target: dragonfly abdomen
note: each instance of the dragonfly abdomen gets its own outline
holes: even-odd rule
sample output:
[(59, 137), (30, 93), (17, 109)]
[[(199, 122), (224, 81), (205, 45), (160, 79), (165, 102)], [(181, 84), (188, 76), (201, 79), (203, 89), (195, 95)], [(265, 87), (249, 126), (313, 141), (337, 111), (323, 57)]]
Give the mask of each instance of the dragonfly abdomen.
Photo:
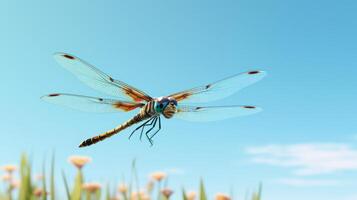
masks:
[(84, 147), (89, 146), (105, 139), (112, 136), (129, 127), (135, 124), (152, 117), (152, 116), (156, 115), (156, 113), (154, 107), (154, 102), (150, 101), (141, 109), (139, 113), (129, 120), (120, 125), (113, 129), (101, 134), (88, 139), (82, 142), (79, 147)]

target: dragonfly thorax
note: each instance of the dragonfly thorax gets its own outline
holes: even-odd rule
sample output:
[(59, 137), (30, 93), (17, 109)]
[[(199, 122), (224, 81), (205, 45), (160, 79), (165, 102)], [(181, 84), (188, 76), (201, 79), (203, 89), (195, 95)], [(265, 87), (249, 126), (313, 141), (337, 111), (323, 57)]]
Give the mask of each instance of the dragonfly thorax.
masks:
[(161, 114), (166, 118), (172, 118), (175, 113), (176, 113), (177, 109), (177, 102), (174, 98), (170, 97), (160, 97), (155, 100), (155, 111), (160, 114)]

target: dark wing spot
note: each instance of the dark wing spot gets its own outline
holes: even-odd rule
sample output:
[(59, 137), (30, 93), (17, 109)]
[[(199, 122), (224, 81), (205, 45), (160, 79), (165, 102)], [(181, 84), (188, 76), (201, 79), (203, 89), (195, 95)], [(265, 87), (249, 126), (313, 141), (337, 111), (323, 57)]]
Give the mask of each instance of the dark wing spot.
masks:
[(73, 60), (76, 58), (72, 56), (67, 54), (64, 54), (63, 57)]
[(206, 89), (208, 89), (213, 85), (209, 84), (207, 86), (206, 84)]
[(255, 109), (257, 107), (253, 106), (244, 106), (244, 108), (251, 109)]
[(114, 82), (114, 79), (111, 77), (109, 77), (109, 80), (112, 82)]
[(195, 111), (196, 110), (199, 110), (203, 108), (204, 107), (196, 107)]
[(50, 97), (54, 97), (59, 96), (61, 95), (56, 93), (55, 94), (51, 94), (47, 95)]
[(98, 98), (99, 101), (103, 101), (103, 98)]
[(253, 74), (257, 74), (261, 72), (258, 71), (251, 71), (247, 73), (251, 75)]

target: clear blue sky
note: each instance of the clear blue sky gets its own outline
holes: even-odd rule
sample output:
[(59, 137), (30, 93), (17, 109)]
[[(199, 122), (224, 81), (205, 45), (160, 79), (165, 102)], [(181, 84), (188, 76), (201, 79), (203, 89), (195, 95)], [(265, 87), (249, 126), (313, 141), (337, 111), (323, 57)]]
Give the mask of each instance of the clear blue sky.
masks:
[[(1, 1), (0, 6), (0, 54), (1, 94), (0, 103), (1, 116), (0, 164), (17, 162), (21, 152), (26, 151), (32, 155), (35, 165), (40, 166), (44, 157), (49, 158), (52, 150), (56, 150), (58, 170), (63, 169), (71, 175), (73, 170), (66, 160), (69, 155), (75, 154), (92, 156), (93, 162), (85, 169), (89, 180), (117, 182), (129, 169), (131, 160), (136, 157), (141, 177), (144, 181), (148, 172), (159, 170), (176, 171), (170, 180), (172, 187), (179, 188), (183, 185), (190, 190), (197, 188), (199, 178), (204, 177), (209, 193), (228, 192), (233, 187), (238, 198), (242, 199), (246, 190), (255, 188), (261, 180), (264, 184), (264, 200), (301, 200), (323, 199), (327, 200), (356, 199), (356, 163), (349, 163), (345, 159), (356, 158), (357, 68), (357, 27), (357, 2), (344, 0), (340, 1), (277, 0), (261, 1), (254, 0), (222, 1), (99, 1), (95, 2), (63, 0), (56, 3), (45, 1)], [(258, 105), (264, 108), (264, 112), (251, 116), (210, 123), (192, 123), (175, 120), (163, 120), (163, 131), (156, 138), (154, 147), (150, 148), (146, 142), (128, 141), (129, 130), (89, 148), (80, 149), (76, 146), (85, 138), (114, 127), (130, 117), (135, 113), (93, 114), (79, 112), (45, 103), (39, 99), (41, 95), (56, 92), (63, 92), (96, 96), (105, 96), (87, 87), (54, 61), (52, 54), (59, 51), (74, 54), (89, 62), (115, 78), (126, 82), (145, 91), (153, 96), (161, 96), (210, 82), (251, 69), (264, 69), (269, 75), (262, 81), (215, 105), (240, 104)], [(304, 160), (294, 163), (254, 160), (257, 149), (272, 145), (283, 151), (308, 143), (333, 162), (332, 168), (346, 161), (346, 166), (329, 172), (306, 175), (296, 174), (294, 170), (308, 166)], [(338, 159), (331, 154), (341, 146), (344, 150)], [(294, 151), (286, 159), (297, 159)], [(266, 150), (267, 157), (277, 152)], [(327, 153), (323, 146), (329, 144)], [(310, 162), (319, 162), (319, 157)]]

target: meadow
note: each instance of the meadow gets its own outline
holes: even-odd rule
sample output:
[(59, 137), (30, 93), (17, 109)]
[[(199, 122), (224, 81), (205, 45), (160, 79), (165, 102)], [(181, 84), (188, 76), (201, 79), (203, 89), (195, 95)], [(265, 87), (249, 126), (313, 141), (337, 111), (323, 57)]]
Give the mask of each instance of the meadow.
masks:
[[(54, 200), (58, 199), (79, 200), (99, 200), (103, 199), (108, 200), (167, 200), (171, 199), (174, 192), (179, 194), (183, 200), (205, 200), (209, 199), (222, 200), (234, 200), (233, 194), (215, 193), (214, 197), (208, 197), (206, 192), (203, 180), (198, 181), (199, 184), (198, 191), (186, 191), (184, 187), (175, 191), (167, 185), (168, 174), (159, 171), (149, 174), (149, 180), (142, 188), (138, 183), (138, 178), (135, 160), (132, 162), (130, 178), (128, 182), (121, 181), (119, 185), (112, 187), (107, 183), (89, 182), (85, 182), (85, 175), (82, 170), (87, 163), (91, 162), (91, 158), (86, 156), (70, 156), (68, 160), (77, 170), (75, 177), (67, 177), (64, 171), (62, 171), (62, 184), (60, 181), (56, 182), (55, 175), (55, 162), (54, 155), (49, 166), (51, 169), (47, 170), (43, 166), (42, 174), (35, 176), (32, 171), (31, 162), (26, 154), (23, 154), (19, 165), (3, 165), (1, 168), (3, 172), (2, 179), (3, 190), (0, 194), (0, 200)], [(259, 185), (259, 189), (248, 196), (247, 194), (244, 200), (260, 200), (262, 187)], [(65, 194), (58, 194), (59, 187), (64, 187)]]

